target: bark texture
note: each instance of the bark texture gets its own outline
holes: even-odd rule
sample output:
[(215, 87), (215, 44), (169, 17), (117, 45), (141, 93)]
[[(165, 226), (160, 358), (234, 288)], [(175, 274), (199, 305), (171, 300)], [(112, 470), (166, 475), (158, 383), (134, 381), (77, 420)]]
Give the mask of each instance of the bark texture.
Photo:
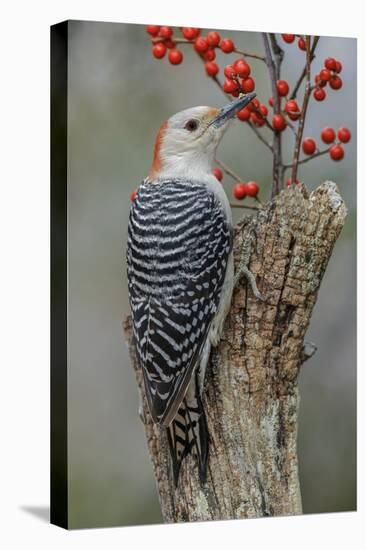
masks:
[[(178, 487), (174, 489), (169, 452), (165, 431), (153, 424), (144, 401), (146, 438), (154, 469), (163, 517), (166, 522), (214, 520), (300, 514), (302, 510), (297, 457), (297, 427), (299, 403), (298, 378), (299, 370), (306, 357), (304, 338), (317, 297), (318, 290), (335, 243), (345, 221), (346, 208), (334, 182), (326, 182), (309, 195), (305, 188), (292, 187), (283, 191), (253, 218), (244, 219), (235, 229), (235, 265), (246, 264), (254, 275), (259, 289), (266, 298), (265, 302), (257, 301), (246, 279), (242, 278), (233, 295), (232, 304), (220, 345), (213, 351), (207, 372), (203, 402), (207, 416), (210, 440), (207, 484), (199, 484), (197, 466), (193, 457), (189, 456), (183, 462)], [(138, 383), (143, 396), (142, 379), (135, 352), (130, 318), (126, 318), (124, 329)]]

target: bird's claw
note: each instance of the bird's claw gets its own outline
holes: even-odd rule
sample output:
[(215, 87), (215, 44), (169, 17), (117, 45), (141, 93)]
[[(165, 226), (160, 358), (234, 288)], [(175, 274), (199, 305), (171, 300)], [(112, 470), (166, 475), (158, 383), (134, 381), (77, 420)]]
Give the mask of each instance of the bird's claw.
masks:
[(258, 300), (262, 302), (266, 302), (267, 297), (262, 295), (258, 288), (253, 274), (246, 265), (241, 265), (238, 270), (234, 278), (234, 287), (236, 287), (239, 282), (240, 278), (244, 275), (249, 284), (254, 295)]

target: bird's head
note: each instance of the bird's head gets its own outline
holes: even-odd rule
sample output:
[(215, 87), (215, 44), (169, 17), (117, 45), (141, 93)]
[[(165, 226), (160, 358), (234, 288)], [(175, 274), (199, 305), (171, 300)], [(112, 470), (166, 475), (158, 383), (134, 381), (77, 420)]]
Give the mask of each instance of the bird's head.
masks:
[(190, 108), (175, 114), (162, 124), (158, 133), (155, 144), (153, 160), (149, 175), (150, 179), (165, 177), (197, 177), (211, 173), (216, 148), (229, 124), (237, 112), (245, 107), (257, 95), (253, 92), (242, 96), (220, 109), (211, 107), (202, 106)]

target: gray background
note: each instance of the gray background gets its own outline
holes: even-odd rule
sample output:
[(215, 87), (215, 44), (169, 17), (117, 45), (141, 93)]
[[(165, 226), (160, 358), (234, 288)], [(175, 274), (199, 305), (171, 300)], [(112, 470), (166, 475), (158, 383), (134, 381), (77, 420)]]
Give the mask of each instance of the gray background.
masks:
[[(121, 322), (128, 309), (125, 268), (125, 243), (131, 192), (148, 172), (156, 132), (162, 121), (179, 110), (196, 105), (219, 106), (226, 102), (221, 92), (204, 73), (201, 60), (186, 46), (184, 63), (177, 67), (152, 58), (148, 39), (143, 26), (106, 23), (71, 22), (69, 50), (69, 278), (68, 282), (69, 298), (69, 514), (71, 527), (105, 526), (161, 522), (160, 511), (142, 426), (137, 413), (138, 403), (136, 386), (122, 336)], [(325, 103), (311, 102), (304, 135), (318, 139), (323, 126), (349, 126), (354, 138), (346, 147), (346, 158), (339, 164), (324, 156), (300, 168), (300, 176), (311, 190), (326, 178), (338, 182), (349, 209), (347, 223), (336, 246), (325, 276), (307, 337), (318, 344), (319, 349), (315, 357), (303, 366), (300, 376), (301, 404), (299, 435), (300, 476), (305, 513), (353, 510), (356, 506), (356, 239), (356, 41), (352, 39), (321, 38), (313, 71), (319, 71), (325, 57), (334, 56), (342, 61), (344, 86), (338, 93), (330, 90)], [(219, 156), (247, 180), (254, 179), (261, 183), (261, 197), (267, 198), (271, 175), (271, 155), (245, 125), (236, 121), (220, 146)], [(303, 66), (304, 54), (295, 45), (283, 45), (287, 53), (282, 72), (292, 85)], [(261, 37), (257, 33), (225, 31), (222, 36), (231, 36), (242, 49), (262, 51)], [(270, 94), (266, 68), (253, 59), (252, 66), (260, 99), (265, 103)], [(287, 132), (285, 152), (290, 153), (293, 137)], [(220, 54), (219, 61), (223, 67), (233, 57)], [(233, 183), (226, 177), (223, 185), (229, 194)]]

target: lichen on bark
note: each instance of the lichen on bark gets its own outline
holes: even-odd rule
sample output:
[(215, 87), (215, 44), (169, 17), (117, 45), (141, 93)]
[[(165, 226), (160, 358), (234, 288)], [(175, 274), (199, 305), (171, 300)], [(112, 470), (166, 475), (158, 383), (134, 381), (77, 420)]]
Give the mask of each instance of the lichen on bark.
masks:
[[(236, 267), (241, 262), (243, 250), (251, 244), (249, 265), (260, 291), (267, 298), (263, 302), (254, 297), (246, 280), (242, 278), (235, 290), (220, 345), (212, 352), (206, 377), (203, 401), (207, 417), (210, 440), (207, 484), (200, 486), (195, 458), (188, 456), (183, 462), (178, 487), (174, 488), (166, 432), (152, 422), (144, 399), (145, 427), (148, 447), (153, 465), (163, 517), (166, 522), (212, 520), (300, 514), (302, 510), (298, 471), (297, 440), (299, 400), (298, 377), (300, 366), (306, 358), (304, 339), (316, 301), (319, 288), (335, 243), (345, 221), (346, 208), (334, 182), (325, 182), (309, 195), (304, 187), (293, 186), (281, 192), (254, 218), (246, 218), (235, 227), (234, 252)], [(141, 375), (135, 352), (129, 316), (123, 325), (140, 391), (144, 394)]]

